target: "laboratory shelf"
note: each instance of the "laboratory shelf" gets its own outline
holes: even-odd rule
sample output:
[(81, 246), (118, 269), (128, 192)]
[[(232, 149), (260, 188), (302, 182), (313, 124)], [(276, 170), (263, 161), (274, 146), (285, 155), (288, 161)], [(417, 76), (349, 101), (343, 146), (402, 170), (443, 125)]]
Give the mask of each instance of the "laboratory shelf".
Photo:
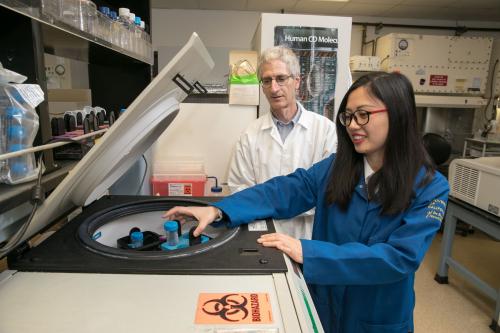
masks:
[[(33, 5), (33, 1), (27, 0), (0, 0), (0, 6), (2, 6), (13, 11), (42, 23), (47, 26), (61, 31), (65, 34), (67, 39), (71, 35), (78, 39), (80, 39), (100, 45), (121, 54), (151, 65), (153, 64), (153, 57), (152, 52), (148, 52), (148, 56), (145, 56), (120, 47), (90, 33), (83, 31), (64, 22), (53, 18), (47, 15), (43, 14), (40, 7)], [(150, 42), (149, 44), (150, 51), (152, 49)]]

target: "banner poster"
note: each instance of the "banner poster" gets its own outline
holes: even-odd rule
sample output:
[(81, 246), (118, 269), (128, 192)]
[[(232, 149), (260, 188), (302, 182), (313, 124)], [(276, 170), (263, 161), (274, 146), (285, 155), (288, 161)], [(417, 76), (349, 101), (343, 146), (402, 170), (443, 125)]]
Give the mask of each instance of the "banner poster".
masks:
[(274, 45), (283, 45), (292, 49), (299, 58), (301, 74), (301, 81), (297, 98), (306, 109), (323, 115), (333, 120), (335, 99), (334, 99), (337, 71), (338, 33), (338, 28), (327, 28), (292, 26), (275, 26)]

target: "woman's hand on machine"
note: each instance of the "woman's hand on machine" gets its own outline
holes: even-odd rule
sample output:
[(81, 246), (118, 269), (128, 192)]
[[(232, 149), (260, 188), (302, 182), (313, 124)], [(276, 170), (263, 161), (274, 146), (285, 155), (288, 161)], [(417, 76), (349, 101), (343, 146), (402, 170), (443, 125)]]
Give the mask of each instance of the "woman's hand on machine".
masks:
[(258, 238), (257, 242), (261, 244), (265, 247), (274, 247), (278, 249), (289, 256), (291, 259), (300, 264), (304, 263), (303, 262), (302, 246), (300, 240), (294, 238), (284, 234), (279, 233), (263, 234)]
[(193, 233), (194, 236), (197, 237), (202, 233), (205, 228), (217, 218), (219, 214), (218, 209), (212, 206), (203, 207), (191, 206), (193, 207), (176, 206), (165, 213), (162, 217), (172, 220), (178, 220), (184, 223), (187, 218), (194, 218), (199, 222), (196, 228)]

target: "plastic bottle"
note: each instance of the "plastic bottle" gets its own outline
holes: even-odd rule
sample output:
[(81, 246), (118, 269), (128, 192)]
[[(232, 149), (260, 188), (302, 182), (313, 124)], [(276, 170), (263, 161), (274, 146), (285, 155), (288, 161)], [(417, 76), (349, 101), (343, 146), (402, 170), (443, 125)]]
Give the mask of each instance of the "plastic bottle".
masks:
[[(7, 152), (15, 152), (27, 148), (30, 140), (29, 135), (29, 127), (31, 122), (27, 119), (23, 119), (24, 112), (20, 109), (14, 106), (10, 106), (6, 108), (7, 130), (7, 140), (6, 148)], [(14, 182), (28, 175), (31, 170), (34, 169), (33, 158), (31, 155), (23, 155), (8, 160), (8, 164), (9, 172), (8, 176), (11, 182)]]
[(123, 116), (123, 115), (126, 111), (126, 109), (124, 108), (120, 108), (119, 112), (117, 116), (117, 117), (114, 118), (118, 118), (122, 116)]
[(86, 0), (80, 0), (78, 9), (79, 17), (79, 26), (80, 30), (87, 32), (93, 35), (97, 35), (96, 31), (97, 23), (97, 10), (96, 6), (92, 1)]
[(99, 9), (100, 12), (105, 15), (109, 17), (110, 15), (110, 8), (105, 6), (100, 6)]
[(141, 18), (137, 16), (135, 18), (135, 41), (136, 51), (139, 55), (144, 56), (143, 37), (143, 30), (141, 27)]
[(139, 248), (143, 246), (144, 236), (142, 232), (138, 231), (135, 231), (130, 234), (130, 247), (133, 248)]
[[(0, 91), (0, 154), (3, 154), (7, 152), (7, 120), (6, 109), (10, 104), (9, 99)], [(0, 183), (4, 179), (5, 173), (5, 169), (7, 162), (5, 159), (0, 162)]]
[(145, 25), (146, 25), (144, 21), (141, 20), (140, 27), (141, 25), (142, 33), (142, 39), (144, 47), (144, 56), (147, 58), (151, 58), (153, 55), (151, 41), (151, 37), (147, 31), (146, 30)]
[(97, 28), (98, 36), (107, 41), (110, 42), (112, 41), (111, 32), (111, 26), (113, 22), (112, 21), (110, 17), (110, 8), (105, 6), (101, 6), (100, 8), (99, 6), (99, 11), (97, 14)]
[(135, 17), (136, 17), (135, 13), (131, 12), (129, 14), (129, 20), (131, 24), (135, 23)]
[(130, 42), (129, 41), (130, 37), (129, 30), (130, 23), (129, 18), (130, 10), (127, 8), (119, 8), (119, 16), (117, 21), (121, 23), (120, 34), (120, 46), (124, 49), (129, 49)]
[(130, 12), (129, 17), (129, 33), (130, 39), (129, 50), (135, 53), (137, 53), (136, 31), (135, 18), (135, 13)]
[(167, 245), (170, 247), (174, 247), (178, 245), (179, 244), (178, 229), (178, 223), (175, 221), (166, 221), (164, 224), (164, 228), (166, 232), (167, 240)]
[(79, 0), (68, 0), (66, 1), (62, 1), (61, 3), (61, 7), (62, 21), (74, 27), (80, 28), (80, 21), (78, 11), (79, 13)]
[(111, 43), (117, 46), (121, 46), (121, 31), (122, 27), (120, 22), (118, 20), (118, 16), (116, 12), (117, 11), (110, 11), (111, 27)]

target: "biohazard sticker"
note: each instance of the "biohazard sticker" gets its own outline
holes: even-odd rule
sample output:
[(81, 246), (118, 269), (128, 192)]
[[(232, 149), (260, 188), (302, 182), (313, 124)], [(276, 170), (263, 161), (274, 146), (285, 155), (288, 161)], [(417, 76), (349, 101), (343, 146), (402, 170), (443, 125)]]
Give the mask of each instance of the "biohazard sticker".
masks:
[(268, 324), (273, 323), (272, 312), (268, 293), (203, 293), (199, 295), (196, 313), (195, 324)]
[(168, 185), (168, 195), (171, 196), (192, 196), (192, 184), (190, 183), (171, 183), (169, 184)]

